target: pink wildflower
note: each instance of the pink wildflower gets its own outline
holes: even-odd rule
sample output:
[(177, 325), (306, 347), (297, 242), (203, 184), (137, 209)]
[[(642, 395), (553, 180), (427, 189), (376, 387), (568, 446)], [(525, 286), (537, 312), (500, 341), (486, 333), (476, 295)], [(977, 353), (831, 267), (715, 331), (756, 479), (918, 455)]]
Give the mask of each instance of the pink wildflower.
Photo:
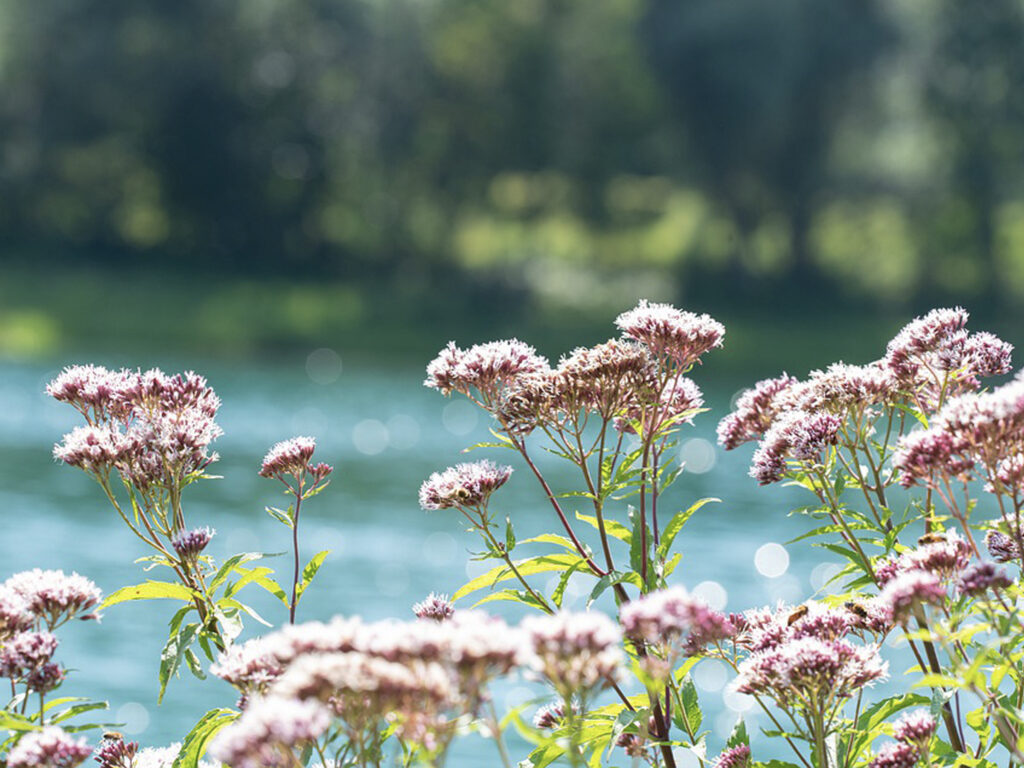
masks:
[(657, 356), (665, 356), (672, 359), (682, 370), (697, 362), (704, 353), (722, 345), (726, 328), (709, 316), (685, 312), (666, 304), (651, 304), (642, 299), (637, 307), (620, 315), (616, 320), (616, 324), (625, 335), (643, 343)]
[(990, 530), (986, 533), (985, 540), (985, 544), (989, 552), (997, 562), (1004, 563), (1020, 559), (1021, 553), (1017, 543), (1009, 536), (1001, 532), (994, 530)]
[(480, 507), (486, 504), (491, 494), (507, 482), (512, 472), (511, 467), (495, 465), (492, 461), (485, 460), (473, 463), (464, 463), (448, 469), (441, 473), (433, 473), (421, 486), (419, 497), (421, 508), (428, 510), (436, 510), (455, 507), (468, 508)]
[(936, 719), (926, 710), (917, 710), (905, 713), (894, 723), (894, 736), (899, 741), (916, 747), (920, 750), (926, 749), (937, 727)]
[(737, 399), (734, 411), (721, 420), (717, 428), (718, 442), (729, 451), (744, 443), (761, 439), (781, 410), (778, 402), (781, 395), (798, 383), (796, 379), (784, 373), (780, 377), (758, 381), (752, 389), (747, 390)]
[(430, 592), (426, 599), (421, 602), (414, 604), (412, 609), (417, 618), (424, 619), (429, 619), (440, 622), (450, 619), (455, 614), (455, 609), (449, 601), (447, 595)]
[(102, 598), (101, 592), (92, 581), (76, 573), (69, 575), (60, 570), (45, 570), (37, 569), (17, 573), (7, 579), (5, 586), (22, 597), (26, 602), (29, 611), (44, 621), (51, 629), (59, 624), (96, 606)]
[(739, 744), (725, 750), (717, 757), (712, 765), (712, 768), (746, 768), (750, 765), (751, 753), (750, 747), (744, 744)]
[(194, 562), (210, 542), (215, 534), (215, 530), (209, 527), (203, 527), (190, 530), (184, 530), (177, 533), (172, 539), (171, 543), (174, 550), (183, 561)]
[(879, 597), (880, 602), (887, 606), (896, 621), (905, 621), (916, 607), (925, 604), (940, 605), (946, 598), (946, 592), (937, 576), (923, 570), (909, 570), (901, 573), (887, 583)]
[(502, 390), (512, 385), (524, 375), (540, 373), (550, 368), (547, 360), (537, 354), (535, 348), (515, 339), (476, 345), (467, 350), (461, 350), (452, 342), (428, 365), (425, 386), (436, 389), (448, 396), (453, 390), (469, 395), (476, 390), (487, 407), (495, 405)]
[(212, 756), (234, 768), (283, 768), (294, 764), (294, 756), (286, 757), (281, 748), (288, 750), (317, 738), (326, 730), (330, 722), (330, 713), (324, 705), (313, 701), (299, 701), (276, 698), (254, 700), (238, 720), (221, 730), (211, 742), (209, 750)]
[(532, 642), (534, 654), (531, 666), (545, 677), (564, 696), (603, 687), (618, 676), (622, 662), (622, 637), (618, 626), (605, 615), (598, 613), (572, 613), (564, 611), (550, 616), (529, 616), (520, 624)]
[(695, 651), (712, 642), (730, 637), (737, 631), (726, 616), (710, 609), (704, 602), (692, 596), (679, 586), (653, 592), (629, 602), (621, 609), (620, 620), (627, 636), (634, 639), (641, 639), (655, 645), (679, 643), (686, 636), (688, 650)]
[(284, 475), (301, 476), (308, 472), (314, 476), (314, 480), (318, 483), (334, 470), (331, 466), (322, 463), (315, 465), (310, 464), (315, 448), (315, 438), (300, 436), (275, 444), (266, 455), (263, 460), (259, 473), (261, 477), (282, 479)]
[(869, 768), (912, 768), (916, 765), (920, 755), (918, 748), (912, 744), (901, 742), (892, 742), (884, 745), (869, 765)]
[(77, 740), (57, 726), (46, 726), (42, 730), (30, 732), (24, 735), (10, 751), (7, 760), (7, 768), (72, 768), (80, 764), (90, 756), (92, 749), (84, 739)]
[(836, 416), (826, 413), (810, 413), (802, 411), (790, 411), (781, 416), (766, 433), (754, 455), (750, 473), (763, 486), (782, 479), (787, 469), (787, 459), (793, 459), (803, 464), (819, 465), (824, 462), (824, 452), (838, 441), (838, 432), (842, 424)]
[(1004, 589), (1011, 586), (1012, 582), (1007, 576), (1004, 570), (991, 563), (983, 562), (974, 565), (965, 570), (958, 581), (958, 590), (961, 594), (969, 596), (979, 596), (992, 589)]

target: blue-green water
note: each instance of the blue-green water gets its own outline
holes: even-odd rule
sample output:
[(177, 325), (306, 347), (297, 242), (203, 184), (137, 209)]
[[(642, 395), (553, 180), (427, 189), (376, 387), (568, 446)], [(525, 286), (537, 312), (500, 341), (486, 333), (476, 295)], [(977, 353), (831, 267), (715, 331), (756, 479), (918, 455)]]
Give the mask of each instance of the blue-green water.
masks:
[[(159, 362), (167, 371), (189, 366), (206, 375), (224, 402), (219, 421), (225, 433), (215, 446), (223, 458), (214, 468), (223, 478), (192, 488), (186, 500), (189, 523), (218, 529), (209, 551), (219, 559), (238, 551), (283, 552), (289, 548), (288, 532), (262, 511), (266, 505), (282, 503), (277, 484), (256, 477), (261, 457), (274, 442), (301, 433), (317, 437), (317, 457), (336, 466), (332, 487), (304, 507), (300, 534), (304, 558), (323, 548), (333, 551), (300, 608), (300, 620), (324, 619), (336, 614), (410, 618), (410, 605), (431, 591), (452, 592), (481, 568), (467, 556), (478, 544), (453, 514), (421, 511), (417, 501), (418, 486), (429, 473), (466, 459), (460, 450), (488, 436), (485, 417), (463, 401), (446, 399), (423, 387), (420, 366), (384, 366), (322, 354), (271, 364), (98, 359), (89, 361), (111, 365)], [(33, 567), (73, 569), (95, 580), (105, 593), (147, 577), (135, 559), (149, 553), (119, 521), (85, 473), (52, 462), (51, 445), (78, 422), (72, 409), (47, 399), (42, 389), (65, 361), (44, 364), (5, 363), (0, 366), (0, 504), (7, 532), (0, 543), (5, 575)], [(697, 371), (711, 408), (685, 436), (682, 445), (690, 470), (660, 500), (664, 516), (705, 496), (718, 496), (724, 503), (706, 506), (689, 524), (679, 542), (684, 558), (673, 579), (729, 610), (802, 599), (820, 587), (830, 572), (820, 552), (803, 543), (788, 546), (788, 567), (764, 549), (759, 573), (754, 556), (766, 542), (785, 542), (803, 531), (803, 521), (784, 514), (799, 496), (780, 488), (760, 489), (745, 475), (750, 449), (726, 453), (714, 445), (714, 427), (737, 389), (751, 382), (717, 380)], [(173, 603), (125, 603), (107, 611), (101, 624), (77, 623), (61, 631), (60, 660), (73, 670), (61, 693), (109, 700), (110, 719), (125, 723), (121, 729), (148, 746), (179, 740), (206, 709), (234, 704), (234, 690), (215, 678), (202, 683), (188, 677), (173, 681), (161, 706), (156, 703), (158, 661)], [(508, 461), (519, 470), (493, 500), (493, 507), (514, 519), (519, 539), (556, 529), (556, 521), (527, 470), (500, 452), (481, 450), (474, 457)], [(709, 709), (710, 754), (717, 752), (746, 702), (724, 692), (725, 670), (712, 664), (703, 664), (695, 678)], [(492, 746), (470, 738), (460, 744), (449, 764), (458, 768), (496, 763)], [(505, 683), (495, 692), (499, 709), (542, 693), (533, 684), (520, 680)], [(565, 605), (582, 609), (592, 584), (581, 576), (571, 584)], [(255, 606), (275, 625), (286, 618), (283, 608), (251, 592)], [(547, 459), (556, 490), (567, 490), (572, 479)], [(490, 608), (514, 620), (522, 612), (491, 603)], [(287, 571), (285, 557), (269, 564)], [(262, 631), (251, 621), (246, 636)]]

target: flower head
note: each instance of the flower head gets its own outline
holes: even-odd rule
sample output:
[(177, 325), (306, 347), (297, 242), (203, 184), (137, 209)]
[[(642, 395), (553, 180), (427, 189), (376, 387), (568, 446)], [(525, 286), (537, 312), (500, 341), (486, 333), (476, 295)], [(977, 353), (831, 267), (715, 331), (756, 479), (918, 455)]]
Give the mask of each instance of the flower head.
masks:
[(997, 530), (992, 529), (986, 532), (985, 541), (986, 547), (993, 558), (998, 562), (1002, 563), (1014, 561), (1020, 559), (1021, 555), (1020, 549), (1016, 542), (1009, 536)]
[(572, 613), (564, 611), (550, 616), (529, 616), (520, 624), (532, 642), (534, 655), (531, 665), (564, 695), (587, 691), (604, 686), (618, 675), (622, 661), (621, 641), (622, 637), (619, 628), (605, 615), (598, 613)]
[(679, 310), (667, 304), (651, 304), (642, 299), (637, 307), (618, 316), (615, 323), (625, 335), (643, 343), (657, 356), (665, 356), (674, 360), (679, 367), (684, 369), (697, 362), (704, 353), (722, 345), (726, 328), (706, 314), (700, 315)]
[(882, 747), (868, 768), (914, 768), (921, 754), (916, 746), (905, 742), (891, 742)]
[(439, 594), (431, 592), (424, 600), (413, 605), (413, 612), (417, 618), (424, 619), (429, 619), (440, 622), (450, 619), (454, 615), (455, 611), (446, 594)]
[(288, 749), (305, 743), (320, 736), (330, 724), (330, 712), (324, 705), (314, 701), (301, 701), (274, 697), (258, 699), (251, 704), (238, 720), (221, 730), (210, 744), (210, 754), (218, 760), (236, 768), (283, 768), (294, 764), (294, 757), (286, 758), (281, 749)]
[(946, 598), (946, 592), (938, 576), (923, 570), (910, 570), (900, 573), (887, 583), (879, 596), (880, 602), (886, 606), (896, 621), (904, 621), (917, 606), (927, 604), (940, 605)]
[(786, 412), (776, 420), (765, 434), (753, 457), (750, 475), (763, 485), (781, 480), (787, 469), (787, 460), (791, 459), (804, 464), (818, 465), (824, 463), (824, 453), (829, 447), (837, 443), (841, 422), (835, 415), (823, 412), (813, 413), (798, 410)]
[(137, 768), (136, 756), (140, 745), (136, 742), (126, 742), (122, 737), (112, 738), (104, 738), (95, 758), (101, 768)]
[(174, 550), (183, 561), (194, 562), (210, 542), (215, 534), (215, 530), (209, 527), (203, 527), (190, 530), (184, 530), (177, 533), (172, 539), (171, 543)]
[(721, 420), (717, 428), (718, 442), (729, 451), (744, 443), (761, 439), (782, 409), (779, 402), (780, 396), (798, 383), (796, 378), (784, 373), (776, 378), (762, 380), (756, 383), (753, 389), (748, 389), (737, 399), (734, 411)]
[(709, 643), (731, 637), (737, 630), (725, 615), (712, 610), (702, 601), (694, 597), (679, 586), (653, 592), (627, 603), (621, 610), (620, 619), (626, 635), (631, 638), (644, 640), (655, 645), (680, 643), (685, 637), (688, 652), (695, 652)]
[(712, 765), (712, 768), (746, 768), (750, 765), (751, 751), (749, 746), (744, 744), (739, 744), (725, 750), (717, 757)]
[(315, 439), (311, 437), (298, 436), (278, 443), (273, 446), (263, 459), (259, 475), (266, 478), (280, 478), (286, 475), (299, 476), (308, 472), (313, 474), (317, 482), (321, 481), (334, 469), (326, 464), (311, 465), (311, 461), (315, 448)]
[(958, 590), (961, 594), (971, 596), (979, 596), (992, 589), (1004, 589), (1011, 586), (1012, 582), (1008, 577), (1003, 569), (991, 563), (981, 562), (973, 565), (966, 569), (960, 577), (958, 584)]
[(894, 723), (894, 736), (899, 741), (916, 747), (920, 750), (926, 749), (937, 727), (936, 719), (928, 712), (920, 709), (905, 713)]
[(495, 405), (502, 391), (525, 375), (540, 373), (549, 369), (548, 361), (537, 354), (534, 348), (516, 339), (512, 339), (475, 345), (467, 350), (461, 350), (452, 342), (428, 365), (425, 386), (438, 390), (448, 396), (453, 390), (469, 395), (475, 390), (487, 406)]
[(485, 505), (491, 494), (507, 482), (512, 472), (511, 467), (499, 466), (487, 460), (477, 462), (459, 464), (440, 473), (434, 473), (422, 484), (419, 495), (420, 504), (423, 509), (432, 510), (456, 507), (469, 508)]
[(92, 749), (84, 739), (75, 739), (58, 726), (47, 726), (42, 729), (25, 734), (10, 751), (7, 760), (7, 768), (72, 768), (82, 763), (92, 753)]
[(20, 572), (9, 577), (5, 583), (6, 587), (24, 599), (28, 610), (51, 628), (77, 615), (85, 613), (96, 606), (102, 598), (101, 592), (92, 581), (76, 573), (69, 575), (60, 570), (43, 570), (36, 568), (29, 571)]

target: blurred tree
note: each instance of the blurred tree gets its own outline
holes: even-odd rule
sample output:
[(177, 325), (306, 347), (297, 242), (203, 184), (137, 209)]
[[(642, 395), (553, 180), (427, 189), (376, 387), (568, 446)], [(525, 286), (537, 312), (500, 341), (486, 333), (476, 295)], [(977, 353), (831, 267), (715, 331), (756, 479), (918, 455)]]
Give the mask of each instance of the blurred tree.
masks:
[(868, 75), (893, 33), (872, 0), (777, 0), (768, 4), (759, 0), (650, 0), (642, 28), (655, 72), (680, 120), (687, 149), (684, 173), (696, 173), (696, 179), (734, 219), (740, 236), (732, 263), (741, 272), (742, 254), (761, 222), (781, 212), (789, 223), (790, 277), (799, 292), (816, 279), (808, 238), (815, 205), (829, 182), (828, 152), (853, 84)]
[(1021, 195), (1020, 171), (1024, 157), (1024, 5), (1018, 0), (992, 0), (978, 4), (941, 0), (937, 16), (937, 39), (928, 68), (927, 94), (933, 116), (942, 135), (947, 161), (936, 205), (935, 248), (951, 251), (980, 266), (983, 293), (990, 299), (1004, 298), (996, 240), (999, 206), (1009, 197)]

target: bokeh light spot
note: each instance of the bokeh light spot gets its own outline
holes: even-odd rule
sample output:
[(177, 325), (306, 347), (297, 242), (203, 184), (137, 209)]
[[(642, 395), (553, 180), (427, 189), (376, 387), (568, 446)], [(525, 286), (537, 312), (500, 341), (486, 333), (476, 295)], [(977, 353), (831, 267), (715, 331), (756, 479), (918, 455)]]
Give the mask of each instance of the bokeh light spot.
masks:
[(328, 348), (320, 348), (313, 351), (307, 356), (306, 365), (306, 372), (310, 379), (315, 383), (323, 385), (334, 383), (340, 378), (343, 368), (341, 356), (335, 350)]
[(761, 546), (756, 552), (754, 558), (754, 565), (760, 574), (768, 578), (778, 578), (787, 572), (790, 562), (789, 554), (782, 545), (774, 542), (770, 542)]
[(150, 715), (147, 707), (137, 702), (128, 702), (120, 707), (117, 711), (115, 720), (120, 723), (124, 723), (120, 727), (121, 731), (128, 735), (133, 735), (140, 734), (146, 730), (150, 722)]
[(718, 581), (708, 580), (700, 583), (692, 590), (692, 594), (705, 602), (708, 606), (714, 610), (721, 611), (725, 608), (728, 598), (728, 594), (726, 590)]
[(463, 436), (468, 434), (476, 428), (479, 416), (476, 407), (466, 401), (458, 400), (447, 404), (442, 411), (442, 422), (445, 429), (452, 434), (458, 436)]
[(708, 440), (701, 438), (694, 438), (684, 442), (679, 455), (680, 461), (685, 464), (685, 471), (695, 474), (703, 474), (709, 471), (714, 467), (717, 457), (715, 446)]
[(352, 440), (356, 450), (365, 455), (376, 455), (381, 453), (387, 448), (389, 441), (389, 431), (383, 423), (375, 419), (366, 419), (356, 424), (352, 431)]

